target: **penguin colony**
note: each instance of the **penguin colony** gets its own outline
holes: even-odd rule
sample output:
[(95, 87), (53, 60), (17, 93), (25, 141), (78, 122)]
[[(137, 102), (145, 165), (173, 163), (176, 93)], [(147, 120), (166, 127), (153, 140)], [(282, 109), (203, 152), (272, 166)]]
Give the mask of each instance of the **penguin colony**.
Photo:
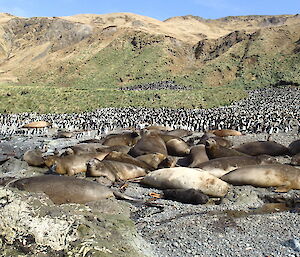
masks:
[(41, 120), (49, 122), (53, 128), (60, 129), (67, 131), (96, 131), (96, 135), (102, 135), (114, 130), (124, 128), (132, 128), (141, 129), (148, 125), (157, 124), (176, 129), (180, 128), (198, 132), (214, 129), (218, 129), (227, 128), (237, 130), (243, 133), (274, 133), (291, 132), (300, 133), (300, 89), (297, 87), (271, 87), (267, 88), (250, 91), (248, 97), (229, 106), (209, 109), (178, 109), (160, 108), (156, 109), (146, 108), (105, 108), (96, 110), (92, 112), (65, 114), (42, 114), (32, 113), (10, 114), (0, 114), (0, 136), (5, 137), (14, 135), (31, 136), (41, 136), (48, 135), (50, 127), (44, 128), (25, 129), (21, 127), (29, 122)]

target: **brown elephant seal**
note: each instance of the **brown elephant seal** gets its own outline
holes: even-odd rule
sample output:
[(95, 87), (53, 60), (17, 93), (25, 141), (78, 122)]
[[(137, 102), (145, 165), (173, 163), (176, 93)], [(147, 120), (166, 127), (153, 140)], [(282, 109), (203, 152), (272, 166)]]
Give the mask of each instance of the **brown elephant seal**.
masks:
[(291, 155), (295, 155), (299, 153), (300, 153), (300, 139), (298, 140), (296, 140), (289, 144), (288, 148)]
[(213, 175), (219, 178), (233, 170), (243, 167), (251, 165), (268, 164), (273, 164), (278, 163), (273, 157), (266, 155), (261, 155), (259, 156), (243, 156), (223, 157), (219, 158), (210, 160), (206, 162), (201, 163), (196, 167), (208, 172)]
[(236, 136), (240, 136), (243, 134), (240, 132), (235, 130), (229, 129), (216, 129), (218, 130), (213, 130), (207, 131), (211, 133), (212, 133), (217, 136), (221, 137)]
[(115, 161), (132, 164), (142, 168), (148, 171), (149, 170), (153, 170), (153, 168), (145, 162), (131, 156), (127, 154), (119, 152), (113, 151), (112, 150), (104, 159), (104, 160)]
[(166, 155), (159, 153), (151, 153), (153, 154), (149, 154), (141, 155), (135, 158), (137, 159), (144, 162), (152, 168), (152, 170), (154, 170), (158, 168), (159, 164), (163, 162), (167, 157)]
[(47, 127), (51, 125), (49, 122), (43, 121), (38, 121), (34, 122), (28, 123), (22, 126), (24, 128), (43, 128)]
[(251, 185), (259, 187), (277, 187), (277, 192), (286, 192), (292, 189), (300, 189), (300, 169), (298, 169), (289, 165), (279, 164), (269, 164), (267, 165), (253, 165), (240, 168), (232, 171), (221, 177), (221, 179), (231, 184), (236, 185)]
[(295, 155), (294, 155), (291, 160), (291, 164), (296, 166), (300, 166), (300, 153), (299, 153)]
[(255, 156), (264, 154), (272, 156), (276, 156), (289, 154), (289, 152), (288, 148), (284, 146), (273, 141), (258, 141), (254, 142), (251, 142), (242, 144), (232, 148), (240, 152), (244, 153), (248, 155)]
[(175, 138), (168, 141), (166, 143), (167, 150), (169, 155), (176, 156), (185, 156), (189, 154), (190, 152), (190, 148), (186, 143), (185, 141), (179, 138)]
[(43, 153), (40, 149), (36, 149), (34, 150), (30, 150), (25, 152), (23, 156), (23, 160), (27, 162), (28, 164), (28, 165), (36, 167), (41, 167), (45, 166), (45, 161), (43, 157)]
[(146, 169), (137, 166), (132, 164), (115, 161), (111, 161), (105, 160), (100, 161), (97, 159), (91, 159), (87, 164), (87, 169), (86, 176), (89, 177), (105, 177), (109, 179), (110, 181), (114, 182), (120, 180), (126, 180), (135, 178), (145, 176), (147, 173)]
[(208, 173), (208, 172), (190, 168), (182, 167), (176, 167), (174, 168), (160, 169), (147, 174), (141, 182), (146, 185), (160, 189), (194, 189), (199, 190), (208, 195), (218, 197), (222, 197), (226, 195), (230, 186), (225, 182)]
[(44, 175), (46, 176), (41, 176), (26, 178), (19, 179), (9, 184), (9, 186), (18, 188), (20, 190), (24, 190), (30, 192), (43, 192), (51, 199), (53, 203), (57, 204), (74, 203), (78, 203), (82, 204), (90, 202), (104, 199), (114, 197), (114, 196), (129, 200), (135, 201), (140, 199), (135, 199), (120, 193), (112, 190), (98, 183), (90, 181), (83, 179), (78, 179), (74, 177), (59, 176), (53, 175)]
[(196, 205), (200, 204), (204, 204), (208, 202), (209, 198), (207, 195), (203, 194), (200, 190), (190, 189), (165, 189), (167, 190), (163, 190), (163, 198), (165, 199), (172, 200), (184, 203), (192, 204)]
[(197, 144), (197, 145), (202, 144), (204, 144), (205, 145), (207, 140), (210, 138), (213, 138), (218, 144), (218, 145), (228, 148), (232, 146), (233, 145), (232, 142), (224, 138), (220, 137), (217, 136), (212, 133), (210, 133), (206, 132), (200, 139), (198, 143)]
[(177, 137), (181, 138), (189, 136), (190, 136), (194, 133), (192, 131), (181, 129), (174, 129), (176, 130), (167, 131), (163, 132), (163, 134)]
[(197, 145), (191, 148), (190, 155), (189, 154), (190, 160), (190, 162), (189, 167), (194, 168), (192, 167), (196, 167), (200, 164), (209, 160), (209, 159), (206, 152), (205, 145), (201, 144), (203, 145)]
[(109, 135), (104, 139), (103, 144), (103, 145), (110, 146), (115, 146), (120, 145), (131, 146), (135, 145), (140, 138), (140, 135), (136, 132), (127, 132), (125, 133), (113, 135)]
[(94, 153), (99, 152), (106, 152), (108, 153), (114, 151), (125, 153), (128, 153), (131, 147), (123, 145), (110, 146), (106, 146), (99, 143), (82, 143), (74, 146), (70, 147), (73, 151), (74, 154)]
[(245, 154), (234, 149), (230, 149), (222, 146), (217, 143), (215, 139), (211, 138), (210, 138), (206, 140), (206, 142), (205, 147), (207, 155), (209, 159), (214, 159), (223, 157), (240, 156), (249, 156)]
[(74, 155), (68, 155), (60, 157), (56, 156), (48, 156), (45, 160), (45, 164), (49, 167), (54, 166), (54, 169), (56, 173), (61, 174), (65, 174), (70, 176), (74, 175), (78, 173), (85, 172), (87, 171), (87, 168), (86, 163), (90, 160), (94, 158), (96, 158), (100, 160), (104, 159), (104, 157), (109, 153), (104, 153), (101, 152), (97, 153), (90, 153)]
[(150, 133), (142, 136), (142, 137), (136, 144), (129, 152), (129, 154), (135, 157), (146, 154), (153, 153), (159, 153), (164, 154), (166, 157), (168, 154), (165, 142), (164, 141), (159, 135)]
[(159, 165), (158, 167), (159, 169), (164, 168), (171, 168), (176, 167), (179, 157), (169, 156), (167, 156)]

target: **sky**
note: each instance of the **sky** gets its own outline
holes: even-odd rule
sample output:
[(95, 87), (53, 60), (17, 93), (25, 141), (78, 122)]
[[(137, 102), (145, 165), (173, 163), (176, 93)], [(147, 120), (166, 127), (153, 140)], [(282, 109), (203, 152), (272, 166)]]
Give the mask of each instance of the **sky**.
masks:
[(228, 16), (251, 15), (266, 15), (295, 14), (300, 13), (300, 0), (49, 0), (0, 0), (0, 12), (6, 12), (17, 16), (30, 17), (37, 17), (68, 16), (78, 14), (90, 13), (95, 14), (103, 14), (117, 12), (129, 12), (155, 18), (159, 20), (164, 20), (171, 17), (187, 15), (189, 14), (209, 19), (213, 19)]

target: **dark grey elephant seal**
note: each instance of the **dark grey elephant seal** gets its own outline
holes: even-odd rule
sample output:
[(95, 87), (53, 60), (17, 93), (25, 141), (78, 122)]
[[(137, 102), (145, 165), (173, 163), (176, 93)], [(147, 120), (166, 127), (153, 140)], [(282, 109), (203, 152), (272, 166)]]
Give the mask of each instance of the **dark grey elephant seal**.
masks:
[(36, 149), (34, 150), (30, 150), (25, 152), (23, 156), (23, 160), (27, 162), (29, 166), (40, 167), (45, 166), (45, 162), (43, 157), (43, 153), (40, 149)]
[(255, 156), (264, 154), (272, 156), (276, 156), (289, 154), (289, 149), (286, 147), (273, 141), (255, 141), (257, 142), (253, 142), (245, 143), (236, 147), (233, 147), (233, 149), (246, 154), (248, 155)]
[(74, 177), (59, 176), (51, 175), (44, 175), (46, 176), (41, 176), (26, 178), (19, 179), (10, 183), (9, 186), (18, 188), (20, 190), (24, 190), (30, 192), (44, 192), (55, 204), (76, 203), (85, 203), (95, 201), (112, 197), (116, 196), (124, 199), (131, 200), (138, 200), (128, 196), (128, 197), (118, 192), (112, 190), (98, 183), (90, 181), (83, 179), (78, 179)]
[(274, 164), (278, 162), (272, 157), (267, 155), (262, 155), (260, 156), (243, 156), (223, 157), (219, 158), (210, 160), (206, 162), (201, 163), (198, 165), (196, 167), (206, 171), (215, 176), (219, 178), (233, 170), (243, 167), (251, 165), (268, 164)]
[(291, 143), (290, 144), (288, 147), (289, 150), (291, 155), (295, 155), (299, 153), (300, 153), (300, 139), (299, 139), (297, 140), (296, 140)]
[(86, 176), (89, 177), (105, 177), (109, 179), (110, 181), (114, 182), (120, 180), (126, 180), (144, 176), (147, 174), (147, 170), (138, 166), (128, 163), (113, 161), (104, 160), (100, 161), (97, 159), (91, 159), (87, 164), (87, 169)]
[(164, 154), (166, 157), (168, 154), (165, 142), (164, 141), (160, 136), (156, 134), (150, 133), (151, 134), (146, 134), (142, 136), (142, 137), (136, 144), (128, 153), (134, 157), (135, 157), (146, 154), (153, 153), (159, 153)]
[(166, 199), (172, 200), (184, 203), (193, 204), (197, 205), (198, 204), (204, 204), (208, 202), (209, 198), (210, 197), (206, 195), (199, 190), (191, 189), (165, 189), (167, 190), (163, 190), (163, 198)]
[(259, 187), (277, 187), (277, 192), (286, 192), (292, 189), (300, 189), (300, 169), (298, 169), (289, 165), (277, 164), (270, 164), (266, 165), (253, 165), (240, 168), (232, 171), (221, 177), (222, 180), (234, 185), (251, 185)]
[(248, 156), (248, 155), (238, 151), (234, 149), (230, 149), (222, 146), (217, 143), (215, 139), (211, 138), (210, 138), (206, 140), (205, 148), (206, 148), (207, 155), (209, 158), (210, 159), (214, 159), (223, 157), (240, 156)]

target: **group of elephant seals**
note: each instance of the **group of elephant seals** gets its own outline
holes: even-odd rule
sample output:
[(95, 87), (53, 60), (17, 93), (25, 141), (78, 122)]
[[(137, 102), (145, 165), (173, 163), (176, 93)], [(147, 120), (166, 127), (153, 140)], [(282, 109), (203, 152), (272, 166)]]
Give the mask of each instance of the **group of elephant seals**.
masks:
[(277, 187), (277, 192), (286, 192), (292, 189), (300, 189), (300, 169), (295, 168), (289, 165), (279, 164), (269, 164), (265, 165), (252, 165), (236, 169), (232, 171), (221, 177), (222, 180), (234, 185), (251, 185), (259, 187)]
[(219, 178), (233, 170), (243, 167), (251, 165), (272, 164), (277, 163), (276, 159), (270, 156), (266, 155), (262, 155), (260, 156), (240, 156), (224, 157), (210, 160), (206, 162), (201, 163), (198, 165), (196, 167), (206, 171), (215, 176)]
[(177, 167), (173, 168), (160, 169), (147, 174), (141, 182), (141, 183), (160, 189), (194, 189), (199, 190), (208, 195), (218, 197), (222, 197), (226, 195), (229, 188), (228, 184), (205, 171), (202, 171), (195, 169), (183, 167)]
[(83, 179), (78, 179), (74, 177), (61, 176), (53, 175), (45, 175), (43, 176), (39, 176), (19, 179), (14, 181), (9, 184), (10, 187), (14, 187), (24, 191), (33, 192), (43, 192), (51, 199), (54, 204), (77, 203), (83, 204), (86, 203), (113, 197), (117, 197), (123, 199), (134, 201), (142, 201), (142, 200), (133, 198), (125, 195), (119, 192), (112, 190), (107, 187), (95, 182), (90, 181)]
[(87, 169), (86, 176), (91, 177), (105, 177), (109, 179), (109, 180), (113, 182), (121, 180), (126, 180), (144, 176), (147, 174), (147, 170), (138, 166), (128, 163), (116, 161), (103, 160), (101, 161), (95, 158), (95, 159), (90, 160), (87, 164)]
[(272, 141), (255, 141), (257, 142), (253, 142), (245, 143), (236, 147), (234, 147), (234, 149), (245, 154), (253, 156), (256, 156), (264, 154), (272, 156), (286, 155), (289, 154), (289, 149), (286, 147), (282, 145)]

